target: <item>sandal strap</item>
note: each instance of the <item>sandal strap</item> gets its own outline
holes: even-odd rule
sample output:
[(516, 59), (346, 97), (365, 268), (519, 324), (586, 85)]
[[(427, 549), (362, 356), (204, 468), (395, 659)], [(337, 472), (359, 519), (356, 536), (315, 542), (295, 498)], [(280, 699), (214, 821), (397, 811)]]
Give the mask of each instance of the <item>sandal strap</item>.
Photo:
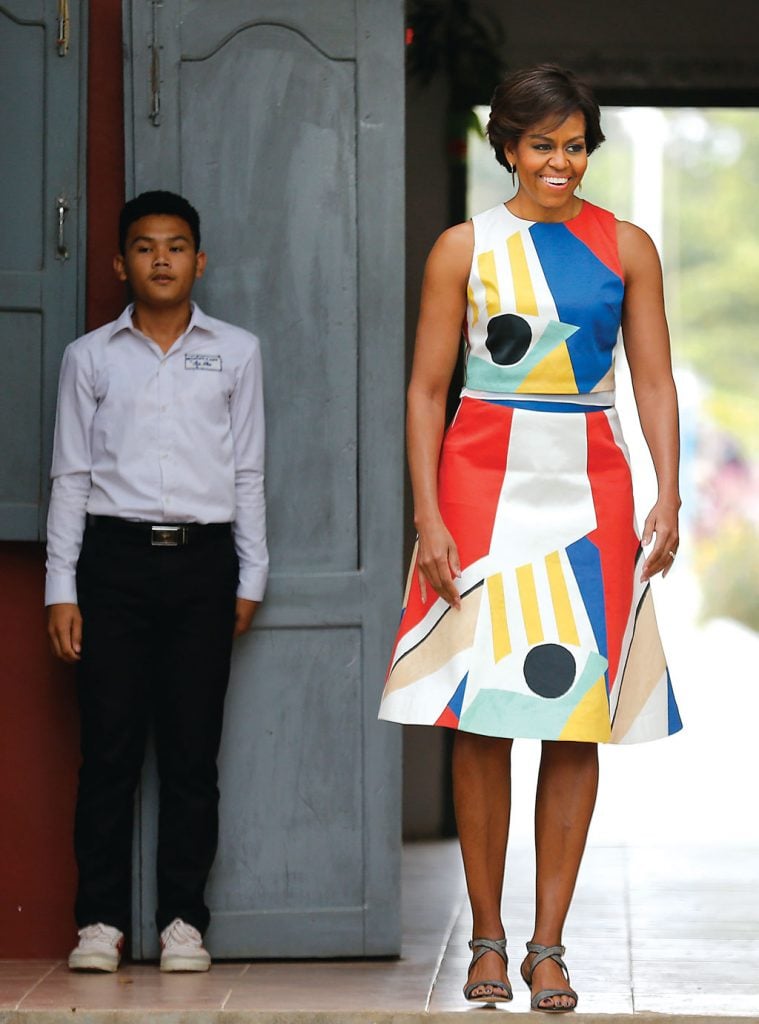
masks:
[(559, 996), (567, 996), (574, 999), (576, 1007), (578, 1000), (577, 994), (571, 987), (566, 989), (544, 989), (535, 994), (531, 999), (531, 1007), (536, 1010), (540, 1010), (544, 1012), (552, 1012), (551, 1007), (542, 1007), (539, 1005), (544, 999), (553, 998)]
[[(570, 983), (570, 979), (569, 972), (562, 958), (566, 951), (565, 947), (560, 945), (548, 946), (531, 942), (527, 942), (526, 946), (528, 953), (532, 953), (536, 954), (534, 959), (527, 969), (529, 977), (525, 979), (530, 984), (536, 968), (541, 962), (549, 958), (555, 961), (561, 969), (568, 983)], [(553, 993), (556, 994), (566, 994), (564, 993)], [(542, 998), (546, 998), (545, 994)]]
[[(506, 993), (506, 1001), (513, 999), (513, 993), (511, 987), (507, 982), (499, 980), (486, 980), (471, 982), (464, 986), (464, 995), (466, 999), (470, 1000), (471, 996), (475, 989), (488, 986), (494, 989), (498, 988), (502, 990)], [(477, 998), (485, 1000), (488, 997), (482, 996)]]
[[(499, 939), (475, 938), (469, 941), (468, 945), (473, 954), (469, 967), (469, 971), (478, 960), (488, 952), (493, 952), (500, 956), (507, 968), (508, 966), (508, 957), (506, 952), (507, 944), (507, 938)], [(505, 986), (500, 982), (490, 984), (497, 984), (501, 987)]]

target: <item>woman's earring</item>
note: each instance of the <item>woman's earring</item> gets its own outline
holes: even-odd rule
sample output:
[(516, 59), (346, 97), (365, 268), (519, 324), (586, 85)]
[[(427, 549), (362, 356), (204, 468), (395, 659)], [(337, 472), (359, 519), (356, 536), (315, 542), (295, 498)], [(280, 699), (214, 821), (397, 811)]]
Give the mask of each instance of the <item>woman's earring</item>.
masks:
[(515, 186), (516, 170), (516, 165), (512, 163), (510, 173), (511, 174), (512, 186)]

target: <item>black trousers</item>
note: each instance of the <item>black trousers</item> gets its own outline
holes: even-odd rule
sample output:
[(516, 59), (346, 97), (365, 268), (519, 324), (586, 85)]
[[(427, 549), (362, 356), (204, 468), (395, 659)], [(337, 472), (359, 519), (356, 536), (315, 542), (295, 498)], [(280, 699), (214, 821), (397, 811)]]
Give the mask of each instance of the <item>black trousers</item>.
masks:
[(130, 917), (131, 860), (134, 793), (140, 777), (149, 726), (154, 723), (160, 790), (159, 811), (157, 924), (160, 931), (177, 916), (204, 932), (210, 918), (203, 893), (217, 847), (218, 829), (217, 759), (231, 654), (238, 566), (230, 529), (220, 526), (193, 529), (186, 547), (152, 547), (148, 527), (99, 519), (87, 526), (77, 571), (79, 601), (83, 619), (82, 657), (78, 674), (82, 756), (75, 822), (75, 851), (80, 875), (75, 910), (79, 928), (99, 921), (126, 930)]

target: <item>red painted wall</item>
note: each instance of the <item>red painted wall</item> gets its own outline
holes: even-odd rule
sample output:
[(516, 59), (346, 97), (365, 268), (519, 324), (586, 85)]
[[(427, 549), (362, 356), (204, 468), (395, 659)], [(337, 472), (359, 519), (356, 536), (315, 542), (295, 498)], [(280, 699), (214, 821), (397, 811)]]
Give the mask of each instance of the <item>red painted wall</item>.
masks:
[[(0, 958), (57, 957), (66, 954), (75, 936), (73, 909), (76, 872), (72, 851), (72, 823), (78, 761), (78, 730), (74, 673), (49, 653), (43, 624), (44, 549), (38, 544), (0, 543), (0, 619), (3, 639), (0, 678), (2, 737), (0, 744)], [(117, 218), (124, 196), (121, 0), (90, 0), (88, 90), (86, 320), (88, 329), (118, 316), (124, 301), (124, 293), (111, 268), (111, 258), (117, 247)]]
[(40, 544), (0, 544), (0, 619), (4, 627), (2, 685), (3, 736), (0, 746), (0, 805), (2, 809), (2, 831), (0, 835), (0, 958), (62, 955), (74, 933), (72, 904), (76, 873), (71, 847), (72, 819), (78, 757), (78, 730), (73, 673), (49, 654), (45, 638), (43, 604), (44, 552)]
[(90, 31), (88, 87), (87, 210), (87, 291), (86, 314), (87, 328), (92, 329), (118, 316), (125, 303), (124, 286), (113, 273), (112, 258), (118, 248), (118, 215), (124, 200), (123, 53), (121, 19), (121, 0), (90, 0)]

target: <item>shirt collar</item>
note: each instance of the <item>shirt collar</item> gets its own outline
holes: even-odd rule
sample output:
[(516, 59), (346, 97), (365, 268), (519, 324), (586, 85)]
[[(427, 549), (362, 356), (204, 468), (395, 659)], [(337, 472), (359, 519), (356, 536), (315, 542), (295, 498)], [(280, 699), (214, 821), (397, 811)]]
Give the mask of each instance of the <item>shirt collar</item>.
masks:
[(108, 337), (110, 340), (123, 331), (127, 331), (134, 332), (132, 321), (133, 304), (129, 304), (122, 312), (118, 319), (112, 322), (110, 331)]
[[(194, 329), (199, 329), (212, 334), (216, 333), (212, 319), (205, 314), (196, 302), (191, 302), (191, 318), (183, 337), (187, 337)], [(129, 303), (118, 317), (112, 324), (108, 337), (109, 341), (124, 330), (141, 336), (133, 324), (132, 317), (135, 304)]]
[(191, 319), (188, 328), (187, 333), (196, 328), (215, 335), (216, 332), (212, 318), (208, 317), (196, 303), (191, 302), (192, 310)]

